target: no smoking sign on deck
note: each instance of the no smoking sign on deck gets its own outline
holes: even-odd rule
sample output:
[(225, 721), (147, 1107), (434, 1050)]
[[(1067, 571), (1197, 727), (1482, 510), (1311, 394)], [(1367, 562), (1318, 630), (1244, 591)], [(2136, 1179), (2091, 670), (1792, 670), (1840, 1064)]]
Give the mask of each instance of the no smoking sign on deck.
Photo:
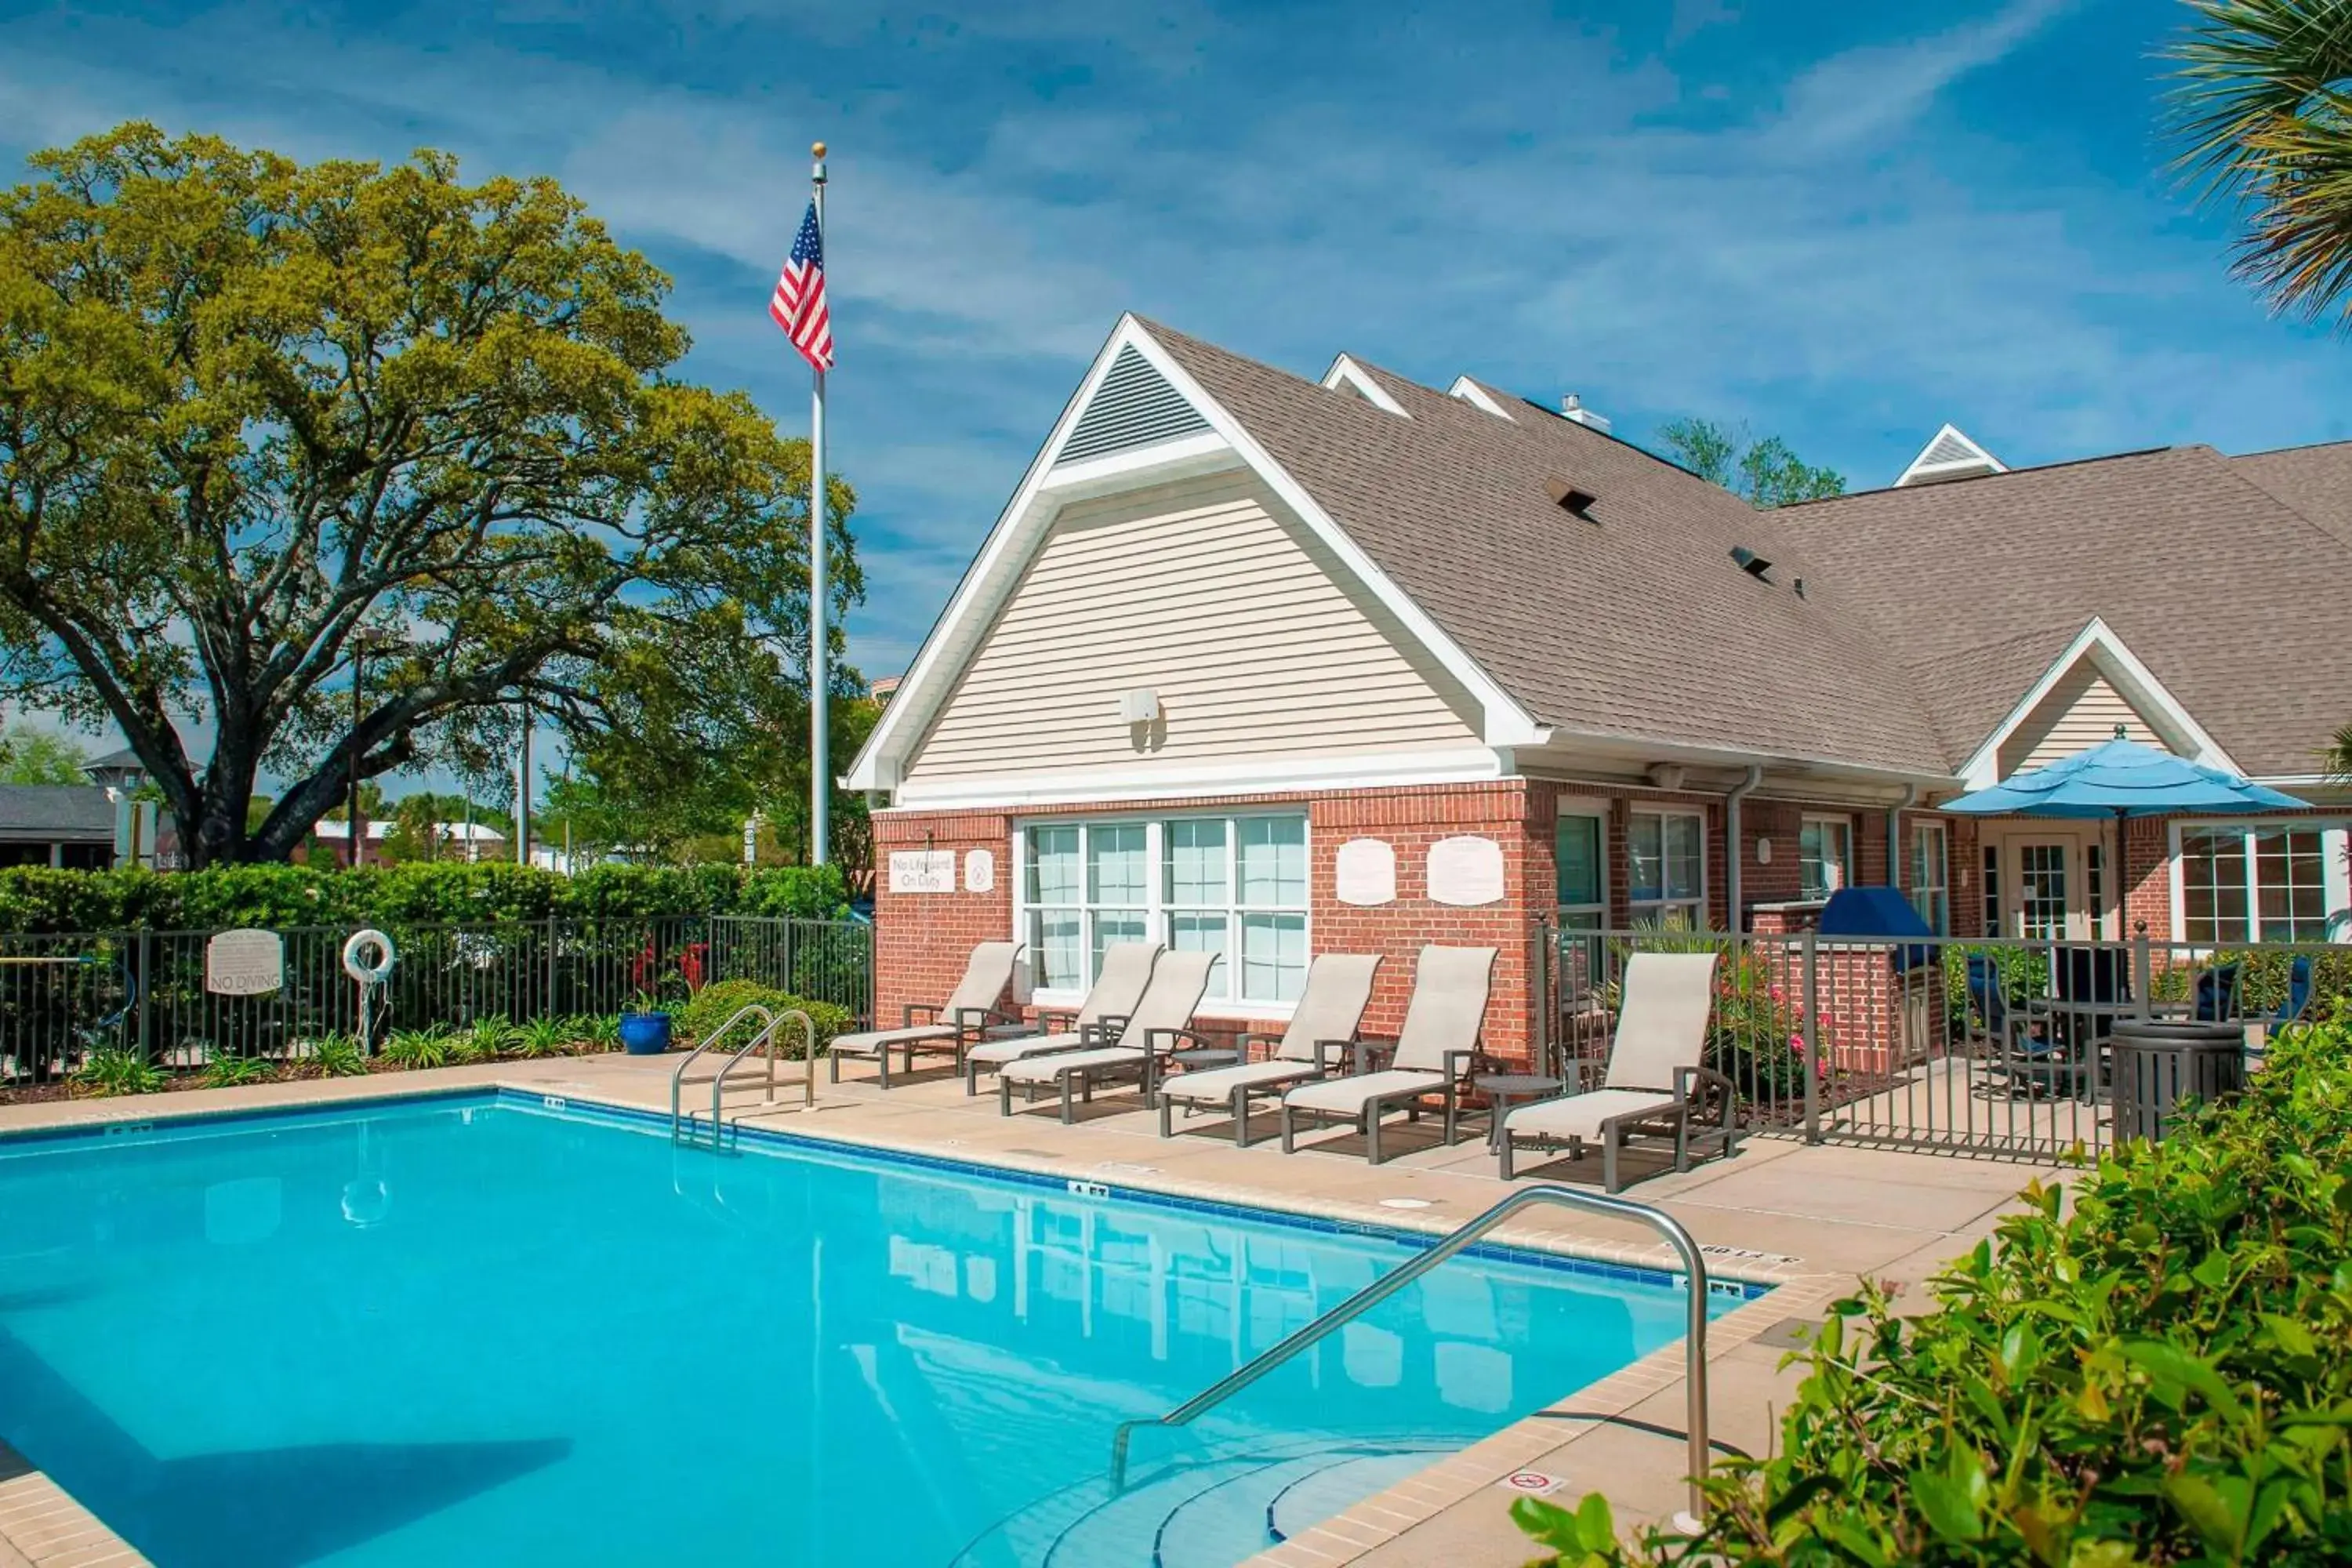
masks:
[(1564, 1479), (1537, 1470), (1528, 1469), (1513, 1472), (1496, 1484), (1502, 1489), (1522, 1495), (1541, 1496), (1554, 1494), (1564, 1483)]

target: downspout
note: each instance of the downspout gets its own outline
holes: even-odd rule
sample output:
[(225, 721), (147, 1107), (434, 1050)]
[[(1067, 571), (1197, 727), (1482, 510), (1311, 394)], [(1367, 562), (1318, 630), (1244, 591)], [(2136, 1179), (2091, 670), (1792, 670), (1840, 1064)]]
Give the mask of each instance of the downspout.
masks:
[(1741, 892), (1742, 881), (1741, 802), (1762, 783), (1763, 765), (1750, 764), (1742, 782), (1733, 787), (1725, 797), (1727, 848), (1727, 922), (1729, 932), (1736, 935), (1745, 930)]
[(1887, 827), (1888, 886), (1900, 889), (1900, 814), (1916, 802), (1919, 787), (1914, 783), (1906, 784), (1903, 794), (1887, 814)]

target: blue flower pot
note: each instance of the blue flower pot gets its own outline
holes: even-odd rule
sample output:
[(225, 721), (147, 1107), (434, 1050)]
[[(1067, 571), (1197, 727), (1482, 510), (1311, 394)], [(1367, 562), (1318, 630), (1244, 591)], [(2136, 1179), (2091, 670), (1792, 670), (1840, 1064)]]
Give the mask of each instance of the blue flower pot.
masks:
[(620, 1038), (627, 1054), (643, 1055), (663, 1054), (670, 1048), (672, 1035), (672, 1019), (670, 1015), (661, 1012), (625, 1012), (620, 1018)]

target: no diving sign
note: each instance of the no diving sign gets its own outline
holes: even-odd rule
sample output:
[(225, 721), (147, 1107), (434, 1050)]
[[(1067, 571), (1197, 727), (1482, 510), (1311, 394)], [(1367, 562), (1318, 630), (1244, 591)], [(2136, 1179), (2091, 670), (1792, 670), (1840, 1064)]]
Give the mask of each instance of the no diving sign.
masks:
[(283, 984), (283, 944), (278, 933), (267, 930), (243, 929), (220, 932), (210, 939), (206, 947), (206, 990), (214, 994), (253, 995), (279, 990)]

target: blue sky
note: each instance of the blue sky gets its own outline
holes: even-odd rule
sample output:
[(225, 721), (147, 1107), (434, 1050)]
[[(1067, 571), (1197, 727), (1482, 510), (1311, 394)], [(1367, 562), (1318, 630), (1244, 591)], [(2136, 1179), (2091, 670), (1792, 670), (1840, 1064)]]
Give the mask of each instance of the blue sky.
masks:
[(832, 399), (835, 464), (858, 486), (869, 601), (851, 625), (853, 658), (872, 675), (904, 664), (1118, 311), (1130, 308), (1307, 374), (1342, 349), (1439, 385), (1464, 371), (1547, 401), (1573, 389), (1637, 441), (1679, 413), (1743, 421), (1867, 486), (1886, 482), (1947, 418), (2015, 466), (2189, 440), (2237, 450), (2352, 437), (2352, 343), (2266, 312), (2226, 275), (2226, 226), (2195, 213), (2163, 168), (2158, 48), (2187, 11), (2170, 0), (1980, 0), (1865, 6), (1832, 0), (1636, 0), (1576, 5), (1002, 0), (931, 9), (778, 0), (163, 5), (81, 0), (47, 7), (0, 4), (0, 159), (139, 115), (300, 155), (396, 158), (425, 143), (460, 153), (472, 173), (554, 173), (673, 274), (702, 379), (749, 387), (789, 432), (806, 428), (806, 375), (761, 307), (803, 203), (808, 142), (833, 142), (830, 250), (840, 364)]

